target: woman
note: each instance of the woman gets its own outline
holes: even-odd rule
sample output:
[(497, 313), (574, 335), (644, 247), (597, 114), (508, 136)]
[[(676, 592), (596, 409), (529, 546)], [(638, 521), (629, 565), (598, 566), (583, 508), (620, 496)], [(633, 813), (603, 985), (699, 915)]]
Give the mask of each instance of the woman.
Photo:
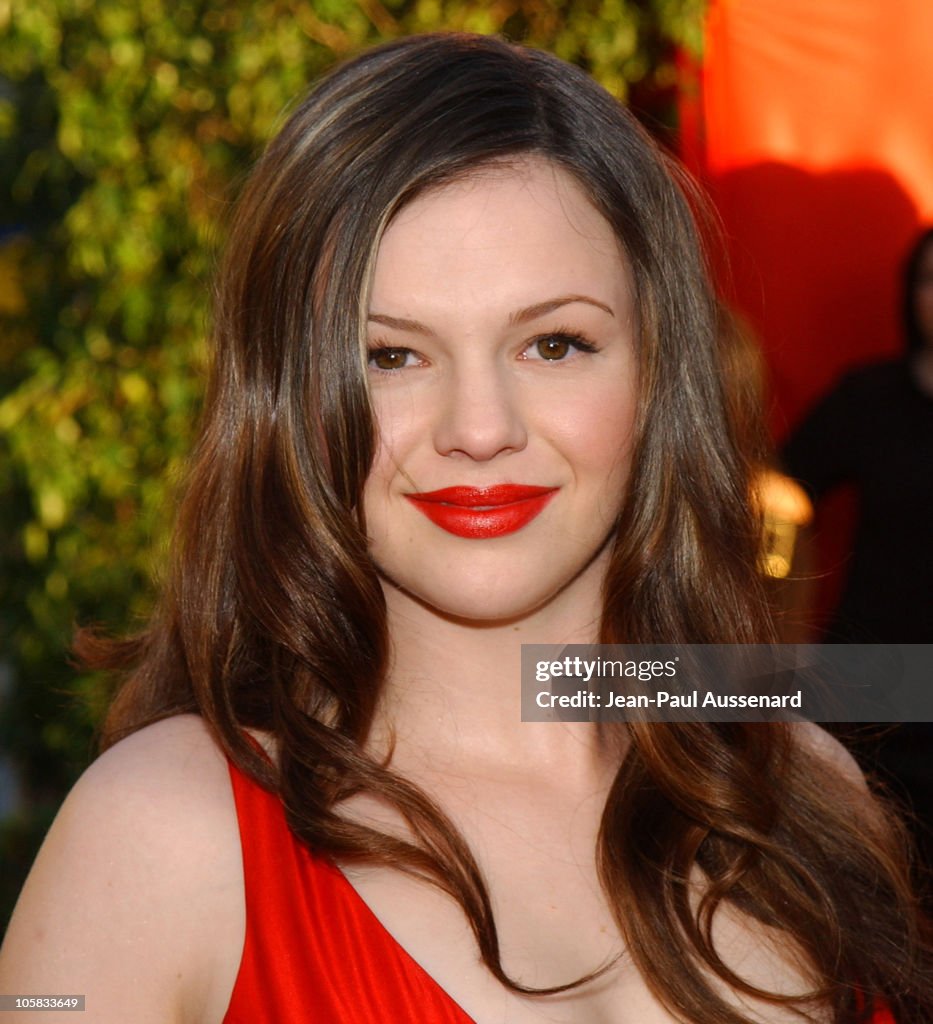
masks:
[(895, 843), (842, 752), (816, 731), (790, 734), (781, 726), (522, 725), (517, 708), (521, 642), (747, 642), (772, 636), (755, 568), (759, 531), (746, 505), (748, 454), (730, 429), (716, 361), (716, 310), (678, 174), (630, 117), (585, 75), (550, 56), (480, 36), (430, 36), (391, 43), (338, 68), (296, 112), (260, 162), (234, 220), (216, 311), (216, 357), (201, 438), (179, 522), (174, 573), (148, 633), (123, 647), (96, 649), (96, 661), (133, 669), (107, 724), (107, 750), (71, 795), (35, 866), (10, 930), (0, 975), (3, 988), (83, 990), (100, 1021), (723, 1021), (884, 1018), (880, 998), (907, 1021), (932, 1006), (922, 937)]

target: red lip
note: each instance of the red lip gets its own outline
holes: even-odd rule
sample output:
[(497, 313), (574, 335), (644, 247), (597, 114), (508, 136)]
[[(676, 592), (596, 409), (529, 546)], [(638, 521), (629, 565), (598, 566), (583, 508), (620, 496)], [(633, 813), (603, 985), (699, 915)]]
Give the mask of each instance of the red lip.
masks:
[(472, 539), (482, 539), (500, 536), (520, 530), (538, 515), (559, 488), (514, 484), (500, 484), (488, 487), (453, 486), (430, 492), (405, 494), (406, 498), (434, 524), (454, 535)]

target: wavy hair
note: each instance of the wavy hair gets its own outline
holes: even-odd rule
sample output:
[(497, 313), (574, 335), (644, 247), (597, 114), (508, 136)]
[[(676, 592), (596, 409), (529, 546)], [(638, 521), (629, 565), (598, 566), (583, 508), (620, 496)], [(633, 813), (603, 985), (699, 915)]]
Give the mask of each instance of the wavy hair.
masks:
[[(747, 499), (751, 453), (728, 411), (716, 341), (721, 326), (696, 227), (694, 192), (679, 170), (620, 105), (584, 73), (550, 55), (484, 36), (430, 35), (396, 41), (363, 53), (326, 76), (296, 110), (260, 160), (236, 208), (216, 292), (213, 365), (203, 423), (178, 521), (172, 569), (157, 612), (144, 635), (109, 645), (85, 633), (77, 646), (88, 661), (128, 673), (105, 727), (105, 745), (150, 722), (188, 710), (202, 715), (227, 755), (261, 784), (281, 795), (294, 833), (324, 854), (389, 863), (431, 881), (461, 904), (488, 969), (513, 990), (545, 995), (574, 985), (532, 990), (506, 975), (490, 901), (477, 861), (454, 826), (423, 792), (366, 753), (367, 737), (387, 667), (386, 609), (361, 518), (361, 495), (375, 449), (362, 346), (376, 248), (389, 221), (413, 197), (489, 165), (533, 154), (551, 161), (576, 179), (616, 232), (630, 261), (636, 290), (640, 395), (633, 466), (606, 581), (601, 639), (606, 642), (733, 643), (772, 640), (770, 612), (757, 571), (760, 529)], [(603, 887), (634, 962), (662, 1004), (692, 1024), (737, 1024), (746, 1019), (717, 992), (721, 981), (741, 992), (847, 1022), (870, 1010), (874, 992), (911, 1022), (932, 1002), (901, 849), (889, 834), (852, 814), (843, 779), (814, 778), (815, 764), (779, 725), (641, 725), (634, 725), (603, 815), (597, 858)], [(712, 919), (725, 901), (783, 936), (805, 961), (813, 990), (795, 999), (755, 989), (720, 960), (711, 938)], [(340, 801), (367, 789), (392, 802), (410, 827), (410, 839), (396, 838), (341, 817)], [(263, 760), (249, 740), (247, 727), (270, 731), (278, 742), (278, 765)], [(698, 905), (689, 883), (699, 869), (706, 880)]]

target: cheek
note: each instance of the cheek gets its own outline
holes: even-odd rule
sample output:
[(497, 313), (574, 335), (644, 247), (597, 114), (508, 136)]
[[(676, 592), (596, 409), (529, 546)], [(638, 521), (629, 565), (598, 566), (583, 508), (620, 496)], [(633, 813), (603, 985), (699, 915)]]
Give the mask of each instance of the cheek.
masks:
[(399, 388), (397, 393), (389, 395), (374, 395), (372, 403), (376, 430), (376, 450), (367, 490), (388, 486), (392, 478), (404, 469), (409, 454), (418, 437), (423, 435), (423, 425), (418, 422), (411, 396)]
[(572, 462), (585, 472), (604, 474), (607, 486), (617, 486), (619, 475), (627, 473), (633, 442), (635, 415), (635, 401), (634, 388), (614, 388), (603, 390), (593, 389), (571, 403), (563, 404), (554, 415), (554, 427), (564, 440), (564, 446), (572, 452)]

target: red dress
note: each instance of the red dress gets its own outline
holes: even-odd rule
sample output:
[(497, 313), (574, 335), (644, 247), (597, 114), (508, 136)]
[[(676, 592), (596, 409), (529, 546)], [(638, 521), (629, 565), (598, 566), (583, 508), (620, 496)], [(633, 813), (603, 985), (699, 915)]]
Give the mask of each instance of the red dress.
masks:
[(401, 1021), (422, 1024), (476, 1024), (385, 929), (337, 867), (310, 852), (289, 830), (281, 802), (231, 765), (230, 770), (241, 837), (246, 899), (246, 934), (241, 963), (224, 1024), (394, 1024)]
[[(310, 852), (289, 830), (281, 802), (231, 765), (230, 770), (241, 838), (246, 899), (246, 933), (241, 963), (224, 1024), (395, 1024), (399, 1022), (426, 1024), (477, 1024), (411, 957), (387, 931), (337, 867)], [(871, 1024), (894, 1024), (893, 1018), (885, 1011), (876, 1012)]]

